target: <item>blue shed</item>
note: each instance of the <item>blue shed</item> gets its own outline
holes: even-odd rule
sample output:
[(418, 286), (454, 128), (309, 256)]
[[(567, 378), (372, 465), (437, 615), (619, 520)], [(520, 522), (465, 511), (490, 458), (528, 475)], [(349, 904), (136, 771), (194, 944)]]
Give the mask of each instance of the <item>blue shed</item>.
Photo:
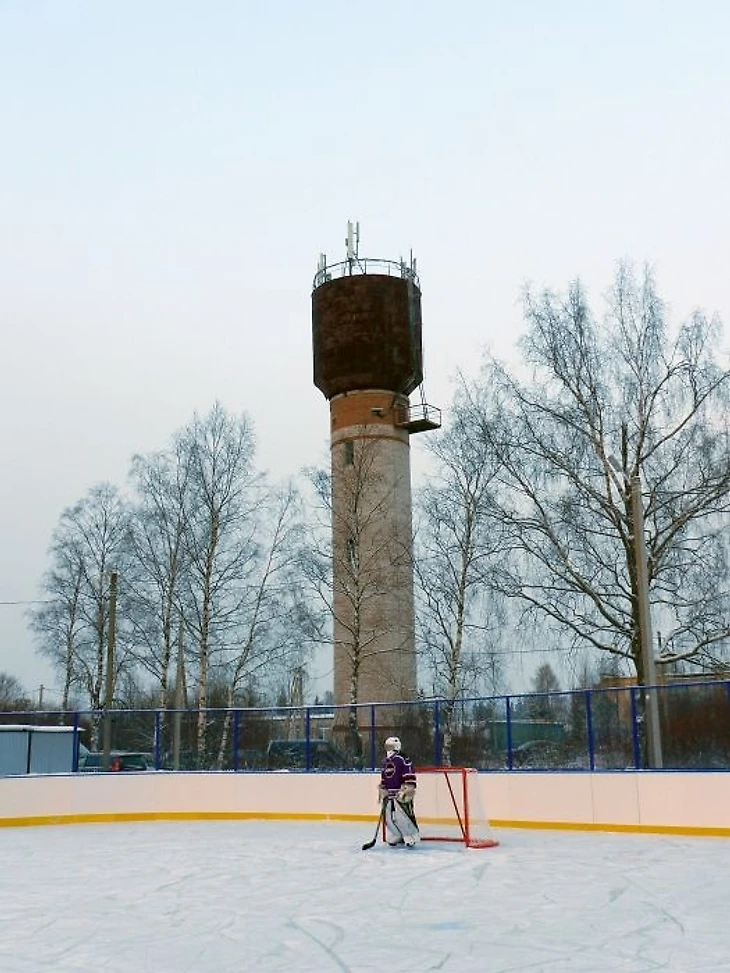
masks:
[(52, 727), (17, 724), (0, 725), (0, 776), (20, 775), (33, 773), (42, 774), (73, 772), (75, 758), (77, 731), (73, 726), (58, 726)]

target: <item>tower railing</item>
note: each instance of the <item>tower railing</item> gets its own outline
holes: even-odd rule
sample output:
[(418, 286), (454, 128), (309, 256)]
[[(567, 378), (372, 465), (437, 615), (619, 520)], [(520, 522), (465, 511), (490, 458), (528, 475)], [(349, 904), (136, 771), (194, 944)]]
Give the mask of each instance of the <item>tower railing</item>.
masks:
[(327, 264), (324, 255), (313, 281), (313, 290), (333, 279), (350, 276), (373, 274), (379, 274), (398, 277), (410, 281), (417, 286), (420, 286), (414, 262), (410, 265), (403, 260), (398, 261), (376, 258), (351, 258), (332, 264)]
[(413, 433), (429, 431), (440, 428), (442, 423), (442, 416), (441, 409), (425, 402), (410, 404), (399, 407), (397, 413), (396, 425)]

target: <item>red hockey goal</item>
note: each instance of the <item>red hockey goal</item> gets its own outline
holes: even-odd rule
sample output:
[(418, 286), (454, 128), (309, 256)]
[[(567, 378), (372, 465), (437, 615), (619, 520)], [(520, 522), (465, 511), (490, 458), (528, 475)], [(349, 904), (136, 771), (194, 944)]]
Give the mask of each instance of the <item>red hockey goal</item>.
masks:
[(497, 846), (498, 842), (494, 837), (485, 811), (482, 791), (484, 782), (475, 768), (429, 766), (416, 768), (417, 780), (416, 812), (422, 841), (449, 841), (460, 842), (471, 848), (487, 848)]

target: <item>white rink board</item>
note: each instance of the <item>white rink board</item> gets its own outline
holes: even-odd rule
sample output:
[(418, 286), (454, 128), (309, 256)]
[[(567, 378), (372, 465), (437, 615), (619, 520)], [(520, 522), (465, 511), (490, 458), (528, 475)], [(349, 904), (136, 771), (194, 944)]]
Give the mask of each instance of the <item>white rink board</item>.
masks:
[[(125, 773), (117, 774), (73, 774), (0, 778), (0, 826), (103, 820), (132, 820), (181, 818), (242, 817), (376, 821), (378, 774), (232, 773)], [(487, 773), (478, 775), (483, 806), (493, 826), (554, 827), (649, 830), (730, 835), (730, 773), (683, 773), (624, 772), (612, 773)], [(426, 780), (417, 800), (417, 814), (425, 818), (438, 814), (438, 808), (430, 808)]]

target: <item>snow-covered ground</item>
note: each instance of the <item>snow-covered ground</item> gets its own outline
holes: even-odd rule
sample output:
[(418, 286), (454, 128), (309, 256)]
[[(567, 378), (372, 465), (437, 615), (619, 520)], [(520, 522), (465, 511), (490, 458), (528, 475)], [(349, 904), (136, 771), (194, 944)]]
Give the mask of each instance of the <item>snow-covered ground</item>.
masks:
[(0, 972), (5, 973), (293, 973), (344, 971), (479, 973), (600, 973), (604, 971), (706, 973), (730, 970), (730, 844), (729, 840), (498, 830), (499, 848), (468, 851), (457, 845), (425, 844), (416, 849), (376, 847), (361, 851), (374, 827), (341, 823), (161, 822), (0, 829)]

